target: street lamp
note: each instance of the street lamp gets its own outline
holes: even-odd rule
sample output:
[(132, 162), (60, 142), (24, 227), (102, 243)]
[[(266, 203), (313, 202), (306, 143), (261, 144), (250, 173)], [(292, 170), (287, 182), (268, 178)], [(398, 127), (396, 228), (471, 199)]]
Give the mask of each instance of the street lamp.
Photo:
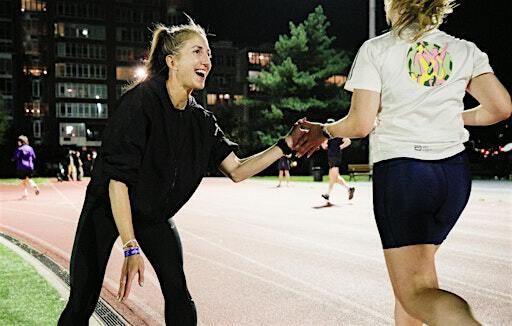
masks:
[(376, 36), (376, 4), (375, 0), (369, 0), (369, 38), (372, 38)]

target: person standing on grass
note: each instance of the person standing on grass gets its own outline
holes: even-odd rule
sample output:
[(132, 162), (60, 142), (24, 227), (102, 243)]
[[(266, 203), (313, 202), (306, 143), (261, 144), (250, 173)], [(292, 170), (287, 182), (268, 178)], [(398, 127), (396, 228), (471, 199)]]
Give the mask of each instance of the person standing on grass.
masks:
[[(349, 201), (354, 197), (355, 188), (348, 185), (348, 184), (340, 174), (339, 171), (342, 161), (342, 151), (346, 148), (352, 144), (350, 138), (332, 138), (323, 142), (321, 146), (324, 150), (327, 150), (327, 154), (329, 169), (329, 183), (327, 192), (321, 196), (328, 201), (329, 201), (332, 190), (335, 184), (340, 184), (347, 190), (348, 196)], [(327, 123), (333, 123), (336, 121), (333, 119), (327, 119)]]
[(114, 242), (120, 236), (125, 257), (120, 274), (118, 301), (128, 299), (133, 282), (138, 282), (141, 287), (144, 281), (145, 262), (141, 254), (142, 249), (156, 272), (165, 301), (165, 321), (167, 325), (189, 326), (197, 324), (196, 308), (188, 289), (184, 272), (182, 248), (177, 228), (172, 218), (191, 197), (199, 185), (209, 166), (219, 169), (234, 182), (239, 182), (265, 169), (285, 154), (290, 154), (292, 144), (303, 132), (297, 127), (271, 147), (248, 158), (240, 159), (233, 153), (238, 146), (225, 137), (213, 114), (199, 105), (191, 95), (194, 90), (201, 90), (212, 67), (209, 44), (204, 29), (189, 19), (188, 24), (170, 27), (159, 25), (155, 28), (147, 63), (148, 77), (133, 86), (122, 95), (119, 106), (107, 125), (99, 154), (95, 162), (77, 229), (70, 262), (70, 296), (57, 324), (61, 326), (86, 326), (95, 308), (102, 286), (105, 270)]
[(290, 175), (289, 171), (290, 169), (290, 161), (291, 155), (283, 155), (278, 161), (278, 183), (277, 187), (281, 187), (283, 176), (285, 179), (287, 187), (288, 185), (289, 187)]
[(16, 165), (16, 173), (17, 177), (21, 180), (21, 185), (23, 189), (22, 199), (28, 199), (28, 188), (32, 187), (36, 195), (39, 195), (40, 191), (38, 186), (36, 184), (31, 178), (33, 174), (34, 170), (34, 166), (36, 155), (33, 149), (29, 144), (28, 137), (20, 135), (17, 140), (18, 147), (15, 152), (12, 158)]
[[(457, 221), (469, 199), (471, 187), (469, 163), (464, 144), (470, 136), (464, 125), (485, 126), (510, 118), (512, 111), (510, 95), (493, 73), (487, 56), (474, 43), (451, 36), (438, 29), (446, 15), (452, 12), (454, 0), (385, 0), (386, 15), (391, 27), (390, 32), (365, 42), (359, 50), (344, 88), (353, 92), (351, 107), (347, 116), (336, 122), (324, 125), (301, 120), (302, 127), (310, 131), (298, 143), (298, 155), (311, 155), (326, 138), (339, 137), (361, 138), (370, 134), (370, 155), (373, 165), (373, 207), (389, 276), (395, 296), (395, 325), (480, 325), (473, 315), (468, 303), (458, 295), (440, 288), (436, 268), (435, 255)], [(468, 91), (480, 104), (475, 108), (464, 110), (463, 98)]]

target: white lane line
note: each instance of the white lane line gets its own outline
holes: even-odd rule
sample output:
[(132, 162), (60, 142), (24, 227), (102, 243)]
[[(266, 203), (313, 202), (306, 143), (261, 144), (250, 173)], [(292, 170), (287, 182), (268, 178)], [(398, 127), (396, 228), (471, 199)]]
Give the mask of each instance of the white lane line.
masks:
[(441, 251), (445, 252), (448, 251), (459, 256), (467, 257), (471, 259), (478, 257), (485, 259), (492, 260), (496, 260), (492, 262), (494, 263), (505, 266), (509, 267), (512, 263), (512, 259), (508, 257), (497, 256), (487, 253), (481, 251), (471, 250), (464, 250), (452, 248), (454, 245), (453, 243), (449, 243), (442, 247)]
[[(370, 256), (362, 254), (359, 254), (344, 250), (334, 247), (328, 245), (320, 244), (317, 242), (298, 236), (268, 227), (263, 226), (243, 221), (233, 218), (212, 214), (207, 214), (216, 218), (221, 218), (233, 222), (238, 223), (252, 227), (262, 229), (268, 232), (277, 234), (280, 236), (291, 238), (300, 242), (308, 244), (310, 247), (318, 249), (325, 249), (329, 251), (332, 251), (362, 259), (372, 261), (380, 264), (384, 262), (383, 256), (380, 258)], [(205, 216), (207, 215), (203, 210), (201, 215)], [(198, 212), (201, 210), (197, 210)]]
[[(251, 225), (251, 226), (264, 229), (265, 231), (269, 231), (273, 232), (303, 241), (306, 243), (310, 243), (313, 247), (326, 249), (331, 252), (333, 251), (341, 253), (345, 255), (351, 255), (362, 259), (369, 260), (375, 263), (375, 262), (383, 266), (384, 261), (371, 257), (363, 255), (356, 254), (333, 247), (326, 245), (319, 245), (318, 243), (292, 235), (290, 235), (285, 232), (280, 231), (265, 227), (248, 223), (238, 220), (233, 219), (226, 217), (222, 217), (222, 218), (238, 223)], [(491, 293), (496, 292), (495, 296), (490, 298), (498, 300), (503, 300), (503, 296), (504, 294), (507, 298), (507, 294), (498, 291), (490, 290), (484, 287), (473, 285), (467, 286), (479, 291), (487, 293)], [(450, 278), (444, 278), (451, 282), (456, 279)], [(460, 285), (460, 281), (458, 282), (452, 282)], [(221, 216), (214, 215), (212, 216), (219, 217)], [(486, 296), (489, 297), (489, 295)]]
[(275, 287), (279, 288), (292, 293), (320, 304), (326, 305), (347, 314), (350, 314), (354, 311), (346, 309), (338, 304), (334, 303), (327, 302), (320, 297), (313, 296), (309, 293), (304, 291), (297, 290), (271, 280), (249, 272), (228, 265), (217, 261), (212, 260), (203, 256), (187, 252), (186, 251), (185, 255), (194, 258), (198, 259), (217, 266), (243, 275), (271, 285)]
[(56, 187), (51, 183), (50, 184), (51, 188), (55, 190), (65, 201), (71, 205), (71, 206), (76, 212), (80, 214), (80, 208), (79, 208), (66, 196)]
[(486, 288), (469, 283), (453, 278), (450, 277), (440, 276), (440, 279), (445, 280), (447, 280), (457, 285), (459, 288), (464, 289), (470, 289), (472, 290), (479, 295), (486, 294), (492, 298), (500, 299), (497, 297), (499, 297), (506, 300), (506, 302), (512, 302), (512, 296), (511, 294), (498, 291)]
[(185, 230), (181, 231), (191, 236), (208, 243), (213, 246), (240, 258), (247, 261), (260, 267), (271, 271), (281, 276), (301, 284), (306, 287), (310, 288), (332, 299), (340, 301), (347, 305), (352, 306), (367, 313), (376, 318), (388, 323), (390, 323), (394, 320), (387, 316), (366, 306), (350, 300), (346, 299), (341, 296), (302, 280), (287, 273), (283, 272), (268, 265), (255, 260), (249, 257), (234, 251), (230, 249), (220, 245), (210, 240)]

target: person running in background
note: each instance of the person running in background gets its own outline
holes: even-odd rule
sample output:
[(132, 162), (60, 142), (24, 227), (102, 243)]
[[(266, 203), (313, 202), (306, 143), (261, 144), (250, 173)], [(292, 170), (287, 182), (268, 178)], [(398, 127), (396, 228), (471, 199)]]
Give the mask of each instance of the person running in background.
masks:
[[(326, 138), (339, 137), (362, 138), (370, 134), (370, 156), (373, 167), (373, 209), (395, 298), (395, 325), (480, 325), (473, 315), (469, 305), (462, 297), (439, 287), (435, 255), (458, 220), (468, 201), (471, 190), (471, 178), (470, 167), (464, 144), (470, 136), (464, 125), (485, 126), (510, 118), (512, 111), (511, 96), (494, 74), (487, 55), (473, 43), (450, 35), (438, 29), (447, 15), (452, 12), (454, 0), (386, 0), (384, 4), (391, 31), (365, 42), (359, 50), (344, 88), (353, 93), (349, 112), (345, 118), (330, 124), (313, 123), (301, 119), (301, 127), (310, 131), (297, 143), (298, 156), (311, 155)], [(475, 107), (464, 111), (463, 99), (467, 91), (480, 103)]]
[(290, 161), (291, 155), (283, 155), (278, 161), (278, 168), (279, 172), (278, 179), (278, 183), (277, 187), (281, 187), (281, 185), (283, 177), (284, 177), (286, 181), (286, 185), (289, 186), (290, 174), (289, 172), (290, 168)]
[[(328, 201), (329, 201), (331, 193), (335, 184), (338, 183), (346, 189), (348, 193), (348, 199), (350, 200), (354, 197), (355, 188), (348, 185), (348, 184), (340, 174), (339, 170), (341, 166), (342, 158), (342, 150), (346, 148), (352, 144), (350, 138), (337, 138), (332, 138), (325, 141), (321, 145), (324, 150), (327, 150), (328, 163), (329, 167), (329, 183), (327, 192), (321, 196)], [(326, 123), (332, 123), (336, 121), (333, 119), (328, 119)]]
[(17, 140), (18, 147), (16, 151), (13, 156), (12, 160), (16, 162), (16, 171), (17, 177), (21, 180), (21, 184), (23, 188), (23, 192), (22, 199), (28, 199), (28, 190), (29, 186), (32, 187), (36, 195), (39, 195), (40, 191), (37, 185), (31, 178), (33, 174), (34, 170), (34, 164), (36, 157), (35, 153), (33, 149), (29, 144), (28, 138), (24, 135), (20, 135)]

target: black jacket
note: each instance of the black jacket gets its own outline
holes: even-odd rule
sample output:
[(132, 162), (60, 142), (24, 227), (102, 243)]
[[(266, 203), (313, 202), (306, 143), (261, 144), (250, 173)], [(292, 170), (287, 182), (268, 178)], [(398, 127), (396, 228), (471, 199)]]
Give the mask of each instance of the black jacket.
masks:
[(213, 114), (203, 108), (191, 97), (186, 108), (182, 110), (175, 109), (170, 101), (163, 78), (158, 77), (143, 82), (123, 95), (118, 108), (111, 118), (105, 130), (101, 149), (95, 164), (91, 181), (88, 187), (86, 201), (100, 199), (103, 203), (108, 193), (108, 184), (110, 179), (121, 181), (128, 185), (133, 221), (135, 225), (159, 223), (164, 222), (171, 217), (188, 201), (199, 185), (209, 166), (218, 166), (238, 145), (226, 139)]

